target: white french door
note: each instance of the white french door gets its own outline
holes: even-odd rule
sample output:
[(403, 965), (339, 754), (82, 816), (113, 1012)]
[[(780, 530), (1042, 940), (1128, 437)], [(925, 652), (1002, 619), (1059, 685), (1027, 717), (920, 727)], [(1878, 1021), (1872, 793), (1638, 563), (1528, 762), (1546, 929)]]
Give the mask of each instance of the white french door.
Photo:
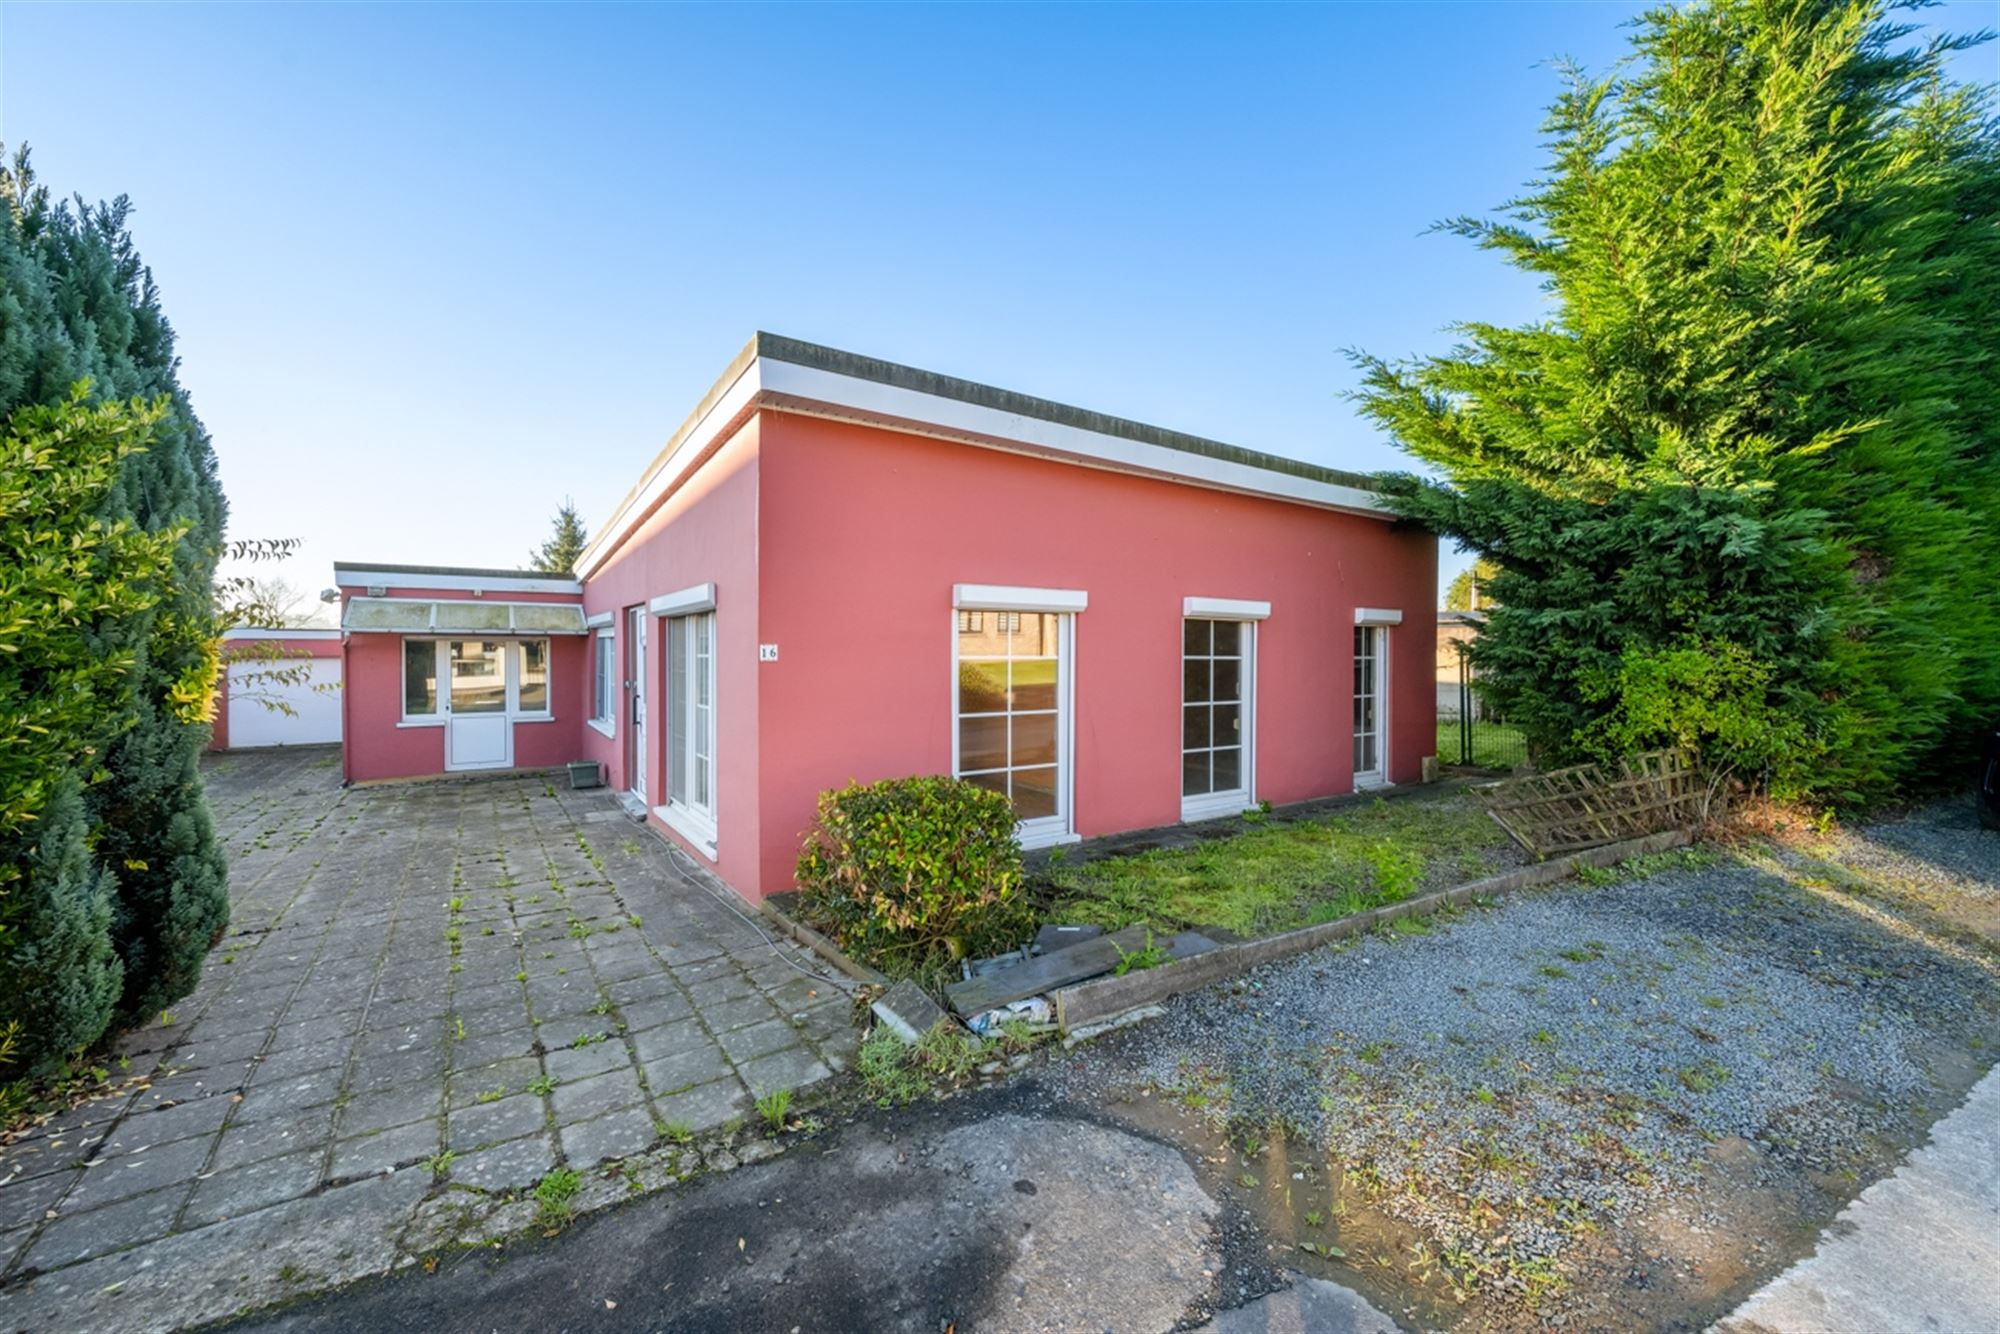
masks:
[(455, 771), (512, 767), (513, 727), (508, 708), (508, 671), (511, 656), (504, 641), (451, 640), (439, 642), (447, 675), (446, 769)]
[(668, 810), (671, 823), (697, 843), (713, 849), (716, 839), (715, 612), (707, 611), (667, 619), (667, 668), (670, 723), (668, 730)]
[(1195, 820), (1235, 814), (1255, 804), (1252, 697), (1255, 621), (1190, 617), (1184, 619), (1182, 667), (1182, 820)]
[(1364, 624), (1354, 627), (1353, 710), (1354, 778), (1356, 789), (1386, 784), (1386, 693), (1387, 635), (1385, 626)]
[(627, 769), (629, 791), (643, 802), (646, 797), (648, 676), (647, 671), (647, 632), (649, 617), (646, 607), (632, 607), (627, 611), (628, 678), (625, 683), (628, 705)]
[(1009, 797), (1017, 815), (1019, 839), (1027, 847), (1064, 840), (1070, 833), (1070, 683), (1074, 616), (1057, 612), (955, 609), (954, 775)]

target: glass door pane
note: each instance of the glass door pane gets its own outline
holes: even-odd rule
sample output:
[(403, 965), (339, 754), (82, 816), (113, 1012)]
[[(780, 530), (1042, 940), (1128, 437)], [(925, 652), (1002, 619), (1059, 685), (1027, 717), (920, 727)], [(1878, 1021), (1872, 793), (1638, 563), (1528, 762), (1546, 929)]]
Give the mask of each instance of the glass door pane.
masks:
[(501, 713), (506, 709), (505, 655), (501, 641), (451, 641), (449, 645), (451, 710), (455, 714)]
[(1243, 622), (1190, 618), (1184, 622), (1182, 729), (1184, 798), (1247, 791), (1243, 727), (1246, 671), (1244, 651), (1248, 638)]
[(1354, 769), (1357, 777), (1377, 775), (1380, 770), (1379, 627), (1361, 626), (1355, 628), (1354, 645), (1353, 714), (1354, 726)]
[(688, 643), (688, 617), (674, 617), (667, 621), (668, 681), (666, 715), (670, 724), (666, 741), (669, 753), (669, 800), (686, 805), (689, 795), (688, 787), (686, 733), (689, 712), (687, 704), (689, 687), (687, 671)]
[(958, 647), (958, 680), (955, 701), (958, 776), (1010, 797), (1020, 821), (1063, 820), (1064, 620), (1061, 614), (1018, 611), (954, 612)]
[(691, 737), (691, 764), (694, 780), (693, 804), (704, 811), (713, 809), (713, 762), (713, 699), (712, 650), (713, 617), (712, 613), (693, 617), (693, 635), (691, 673), (693, 680)]

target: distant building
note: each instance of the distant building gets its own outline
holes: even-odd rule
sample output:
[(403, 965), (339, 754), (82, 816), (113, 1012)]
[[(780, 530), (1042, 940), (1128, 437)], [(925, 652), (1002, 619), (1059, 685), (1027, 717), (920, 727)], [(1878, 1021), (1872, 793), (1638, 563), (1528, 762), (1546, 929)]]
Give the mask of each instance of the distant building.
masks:
[[(1476, 611), (1441, 611), (1437, 613), (1436, 664), (1437, 709), (1441, 717), (1456, 718), (1460, 712), (1460, 680), (1472, 681), (1473, 673), (1468, 661), (1461, 678), (1461, 660), (1481, 631), (1485, 620), (1484, 613)], [(1479, 701), (1475, 691), (1472, 702), (1474, 717), (1479, 716)]]

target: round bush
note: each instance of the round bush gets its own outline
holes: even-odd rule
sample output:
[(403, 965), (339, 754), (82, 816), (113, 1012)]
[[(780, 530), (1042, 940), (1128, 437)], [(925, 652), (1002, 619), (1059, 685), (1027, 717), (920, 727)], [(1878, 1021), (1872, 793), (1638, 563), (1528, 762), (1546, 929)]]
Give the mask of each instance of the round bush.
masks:
[(1013, 947), (1028, 924), (1015, 814), (1007, 797), (962, 780), (937, 775), (852, 785), (821, 794), (813, 827), (807, 832), (796, 872), (804, 917), (843, 948), (889, 973), (919, 972), (959, 958)]

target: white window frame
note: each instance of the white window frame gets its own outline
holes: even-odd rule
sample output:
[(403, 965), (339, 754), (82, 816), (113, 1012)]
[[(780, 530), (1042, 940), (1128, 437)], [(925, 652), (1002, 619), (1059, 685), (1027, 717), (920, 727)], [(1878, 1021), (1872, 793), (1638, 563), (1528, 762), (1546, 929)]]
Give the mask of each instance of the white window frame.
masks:
[(622, 697), (622, 679), (619, 674), (615, 630), (608, 624), (595, 629), (590, 641), (592, 697), (593, 714), (585, 720), (592, 729), (609, 738), (615, 738), (619, 701)]
[(1059, 616), (1058, 655), (1060, 687), (1058, 694), (1057, 725), (1058, 807), (1056, 815), (1016, 823), (1016, 836), (1024, 850), (1081, 842), (1075, 830), (1074, 774), (1074, 733), (1077, 613), (1085, 609), (1088, 595), (1083, 591), (961, 584), (954, 586), (954, 608), (950, 619), (949, 702), (952, 775), (960, 776), (960, 682), (959, 667), (960, 611), (1054, 612)]
[[(508, 641), (506, 646), (507, 670), (506, 700), (508, 716), (515, 722), (545, 722), (554, 720), (555, 677), (553, 663), (553, 640), (543, 636), (521, 636)], [(527, 711), (520, 705), (520, 688), (525, 675), (525, 645), (534, 639), (544, 644), (545, 706), (541, 710)]]
[[(448, 646), (452, 642), (501, 642), (505, 689), (503, 715), (510, 724), (553, 722), (556, 680), (552, 636), (502, 636), (467, 634), (409, 635), (399, 636), (399, 728), (444, 727), (450, 722), (450, 663)], [(426, 642), (432, 645), (438, 706), (435, 713), (416, 715), (407, 713), (408, 693), (407, 689), (408, 645), (413, 642)], [(519, 702), (519, 689), (524, 666), (522, 644), (531, 639), (546, 643), (548, 708), (538, 711), (522, 711)]]
[[(1241, 626), (1240, 743), (1241, 786), (1223, 792), (1181, 796), (1181, 820), (1189, 822), (1234, 815), (1256, 805), (1256, 677), (1258, 620), (1263, 618), (1244, 615), (1221, 615), (1209, 609), (1223, 600), (1186, 598), (1180, 642), (1181, 683), (1174, 734), (1183, 740), (1176, 750), (1183, 763), (1186, 753), (1184, 741), (1185, 679), (1185, 627), (1188, 620), (1235, 622)], [(1268, 604), (1234, 604), (1239, 607), (1262, 607), (1268, 616)]]
[[(443, 727), (448, 720), (448, 680), (442, 646), (445, 641), (425, 636), (412, 635), (398, 637), (399, 672), (399, 727)], [(408, 712), (408, 677), (409, 645), (413, 642), (429, 642), (432, 648), (435, 707), (430, 713), (412, 714)]]
[[(720, 764), (719, 693), (719, 622), (715, 612), (713, 585), (705, 585), (652, 600), (651, 607), (657, 615), (663, 606), (675, 609), (659, 616), (665, 623), (658, 627), (664, 725), (661, 729), (662, 777), (668, 800), (654, 808), (654, 814), (713, 863), (719, 855), (719, 786)], [(672, 795), (673, 755), (665, 748), (678, 745), (688, 748), (684, 756), (691, 782), (696, 758), (692, 747), (696, 650), (695, 626), (689, 624), (685, 637), (684, 698), (675, 698), (671, 692), (673, 631), (672, 620), (705, 620), (708, 624), (708, 732), (707, 783), (709, 803), (705, 808)]]
[[(1374, 681), (1376, 749), (1376, 766), (1374, 770), (1354, 772), (1354, 788), (1356, 792), (1390, 786), (1388, 771), (1390, 750), (1389, 673), (1391, 649), (1389, 628), (1401, 621), (1401, 613), (1377, 613), (1366, 618), (1358, 610), (1355, 628), (1370, 630), (1375, 642), (1375, 674)], [(1349, 695), (1350, 751), (1352, 746), (1353, 658), (1351, 653), (1349, 668)], [(1392, 614), (1396, 619), (1381, 619)]]

